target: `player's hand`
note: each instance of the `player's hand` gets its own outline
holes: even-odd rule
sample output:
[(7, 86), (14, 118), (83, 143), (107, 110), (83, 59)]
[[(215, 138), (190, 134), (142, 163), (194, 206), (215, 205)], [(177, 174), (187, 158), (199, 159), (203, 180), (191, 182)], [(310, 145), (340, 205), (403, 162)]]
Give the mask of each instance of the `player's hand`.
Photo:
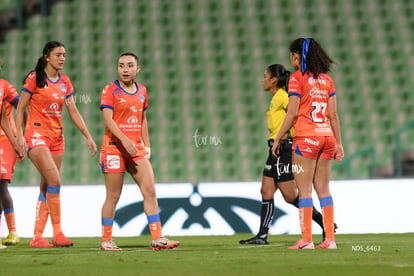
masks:
[(16, 137), (16, 142), (14, 146), (13, 147), (16, 154), (19, 162), (24, 160), (27, 146), (26, 147), (26, 143), (24, 137), (18, 137), (20, 136)]
[(132, 156), (134, 156), (138, 154), (138, 151), (134, 142), (133, 143), (130, 139), (126, 138), (126, 139), (122, 141), (122, 144), (126, 151)]
[(151, 153), (151, 148), (149, 147), (145, 147), (146, 154), (145, 157), (146, 158), (150, 159)]
[(337, 162), (341, 161), (344, 157), (344, 152), (342, 144), (336, 144), (335, 147), (335, 153), (334, 157), (336, 162)]
[(275, 140), (272, 147), (271, 151), (272, 151), (273, 156), (277, 157), (279, 155), (280, 147), (280, 142), (279, 140)]
[(91, 138), (93, 137), (89, 137), (87, 140), (87, 144), (90, 151), (91, 153), (92, 151), (92, 156), (96, 156), (95, 155), (97, 152), (97, 146), (93, 139)]

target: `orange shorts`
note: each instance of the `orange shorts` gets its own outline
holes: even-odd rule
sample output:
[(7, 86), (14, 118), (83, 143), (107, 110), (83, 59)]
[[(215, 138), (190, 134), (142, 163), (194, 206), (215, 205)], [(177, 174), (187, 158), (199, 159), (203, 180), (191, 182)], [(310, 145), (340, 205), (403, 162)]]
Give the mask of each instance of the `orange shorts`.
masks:
[(127, 166), (135, 161), (142, 159), (147, 159), (146, 154), (139, 155), (133, 156), (127, 156), (119, 153), (101, 152), (100, 155), (100, 163), (101, 169), (103, 173), (121, 173), (125, 172)]
[(7, 179), (11, 182), (17, 160), (17, 157), (11, 144), (7, 138), (8, 137), (2, 137), (0, 140), (0, 156), (1, 156), (0, 160), (1, 168), (0, 166), (1, 172), (0, 180), (1, 179)]
[(292, 149), (294, 153), (307, 158), (316, 159), (320, 157), (327, 159), (333, 159), (335, 152), (335, 145), (336, 141), (334, 136), (308, 136), (310, 137), (302, 136), (298, 137), (293, 137), (293, 144)]
[(26, 131), (24, 137), (25, 135), (25, 139), (27, 146), (27, 153), (29, 154), (32, 149), (36, 147), (43, 146), (47, 147), (50, 151), (52, 155), (54, 155), (59, 154), (64, 152), (64, 139), (63, 135), (59, 137), (53, 138), (47, 137), (33, 131)]

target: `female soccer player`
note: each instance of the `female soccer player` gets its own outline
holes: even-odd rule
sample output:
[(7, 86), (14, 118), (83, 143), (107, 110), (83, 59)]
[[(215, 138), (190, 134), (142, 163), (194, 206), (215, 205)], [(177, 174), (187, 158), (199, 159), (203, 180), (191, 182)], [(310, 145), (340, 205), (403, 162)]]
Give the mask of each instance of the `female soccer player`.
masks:
[(326, 238), (317, 248), (323, 248), (336, 249), (334, 233), (334, 215), (333, 200), (329, 188), (330, 173), (333, 159), (340, 161), (344, 156), (339, 121), (336, 104), (336, 91), (332, 80), (328, 74), (333, 61), (314, 38), (298, 38), (290, 46), (290, 60), (294, 69), (298, 70), (290, 77), (288, 91), (289, 99), (287, 115), (276, 137), (271, 151), (275, 155), (280, 152), (283, 135), (294, 125), (295, 130), (293, 140), (293, 163), (296, 168), (301, 168), (294, 171), (294, 175), (299, 191), (299, 213), (302, 239), (288, 249), (314, 249), (312, 238), (312, 212), (313, 208), (312, 191), (312, 185), (318, 196), (323, 213), (323, 221)]
[(100, 107), (102, 111), (105, 127), (101, 150), (100, 165), (104, 174), (106, 189), (106, 198), (102, 208), (102, 237), (101, 250), (122, 250), (112, 241), (112, 231), (116, 206), (122, 191), (124, 172), (128, 172), (140, 188), (144, 202), (144, 211), (147, 217), (152, 240), (152, 249), (156, 250), (173, 248), (179, 245), (179, 241), (172, 241), (162, 236), (160, 219), (155, 189), (153, 171), (149, 158), (150, 152), (150, 144), (145, 111), (148, 107), (146, 87), (134, 80), (140, 69), (137, 56), (132, 53), (123, 53), (118, 60), (118, 68), (119, 80), (115, 80), (103, 89)]
[[(63, 43), (55, 41), (50, 41), (43, 47), (43, 55), (39, 58), (34, 72), (30, 73), (25, 82), (16, 114), (17, 142), (20, 150), (27, 149), (27, 155), (38, 170), (42, 177), (39, 198), (37, 204), (35, 230), (34, 237), (29, 246), (35, 248), (56, 246), (60, 247), (66, 247), (74, 245), (64, 235), (61, 228), (61, 213), (60, 194), (61, 180), (59, 174), (64, 151), (64, 141), (61, 117), (64, 104), (72, 120), (76, 126), (87, 139), (87, 144), (93, 156), (96, 154), (97, 148), (76, 106), (73, 98), (74, 90), (69, 78), (60, 72), (63, 68), (66, 58), (66, 51)], [(53, 239), (52, 244), (42, 237), (47, 218), (49, 210), (53, 229)], [(23, 121), (24, 111), (29, 103), (29, 112), (25, 132), (23, 137)]]
[[(272, 95), (272, 99), (268, 110), (266, 114), (269, 133), (268, 143), (269, 153), (263, 173), (261, 190), (262, 202), (260, 228), (258, 234), (254, 237), (250, 239), (240, 241), (241, 244), (268, 244), (267, 238), (270, 225), (273, 219), (275, 207), (274, 204), (274, 195), (278, 188), (284, 197), (285, 201), (297, 207), (298, 199), (298, 195), (297, 188), (292, 171), (292, 143), (293, 127), (283, 134), (281, 149), (276, 159), (272, 154), (271, 149), (275, 138), (286, 115), (288, 103), (288, 93), (286, 92), (288, 84), (288, 80), (291, 73), (283, 65), (277, 64), (272, 64), (265, 71), (263, 81), (263, 86), (265, 91), (269, 91)], [(313, 214), (313, 218), (323, 229), (322, 220), (322, 216), (315, 208)]]
[[(7, 113), (6, 106), (4, 101), (7, 96), (4, 92), (4, 86), (5, 82), (1, 82), (0, 85), (0, 125), (1, 131), (5, 136), (8, 140), (7, 142), (3, 136), (0, 142), (1, 142), (2, 147), (8, 142), (10, 143), (13, 150), (17, 156), (18, 161), (22, 161), (24, 158), (24, 151), (19, 151), (15, 137), (12, 129), (10, 123)], [(14, 158), (14, 156), (7, 155), (3, 154), (3, 150), (0, 150), (0, 165), (10, 160), (8, 158)], [(1, 242), (0, 238), (0, 249), (7, 248)], [(5, 170), (1, 169), (0, 172), (0, 180), (1, 178)], [(0, 197), (0, 206), (4, 205)], [(1, 209), (0, 207), (0, 224), (1, 222)]]
[[(9, 191), (8, 187), (11, 182), (17, 160), (17, 157), (12, 145), (5, 134), (0, 127), (0, 151), (3, 157), (1, 164), (2, 172), (0, 179), (0, 217), (2, 209), (4, 211), (5, 219), (9, 233), (7, 237), (3, 240), (3, 244), (8, 245), (15, 245), (19, 243), (19, 237), (17, 236), (16, 229), (14, 211), (13, 201)], [(19, 95), (14, 87), (10, 83), (3, 79), (0, 79), (0, 91), (2, 91), (7, 115), (14, 137), (16, 133), (16, 129), (12, 111), (13, 105), (16, 109), (19, 101)], [(0, 58), (0, 73), (2, 70), (2, 61)]]

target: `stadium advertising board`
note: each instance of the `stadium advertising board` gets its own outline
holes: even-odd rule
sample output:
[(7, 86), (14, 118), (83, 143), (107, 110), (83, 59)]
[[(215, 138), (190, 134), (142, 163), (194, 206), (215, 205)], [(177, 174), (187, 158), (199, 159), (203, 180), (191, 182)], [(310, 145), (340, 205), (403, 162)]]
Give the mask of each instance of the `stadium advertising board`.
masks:
[[(221, 183), (201, 183), (197, 186), (187, 183), (156, 184), (156, 188), (164, 234), (172, 236), (193, 235), (228, 235), (245, 232), (256, 233), (259, 228), (261, 199), (260, 198), (260, 182), (225, 182)], [(339, 227), (337, 234), (366, 233), (395, 233), (414, 232), (414, 221), (398, 214), (406, 214), (408, 210), (412, 209), (410, 196), (414, 193), (414, 179), (409, 179), (394, 180), (332, 181), (331, 186), (335, 207), (335, 220)], [(62, 227), (67, 237), (92, 237), (101, 235), (101, 208), (105, 195), (104, 185), (94, 185), (82, 186), (62, 186), (61, 191), (62, 213)], [(124, 188), (117, 208), (113, 232), (114, 236), (132, 236), (149, 234), (146, 217), (143, 211), (142, 198), (137, 185), (127, 184)], [(17, 231), (21, 237), (33, 237), (35, 206), (39, 191), (38, 187), (29, 187), (9, 186), (14, 201)], [(270, 234), (300, 234), (297, 208), (285, 203), (279, 191), (275, 197), (276, 212), (270, 230)], [(3, 237), (8, 234), (3, 215), (0, 236)], [(46, 237), (52, 236), (52, 228), (49, 222), (45, 232)], [(314, 234), (322, 233), (319, 226), (314, 223)], [(319, 209), (319, 201), (314, 193), (314, 205)]]

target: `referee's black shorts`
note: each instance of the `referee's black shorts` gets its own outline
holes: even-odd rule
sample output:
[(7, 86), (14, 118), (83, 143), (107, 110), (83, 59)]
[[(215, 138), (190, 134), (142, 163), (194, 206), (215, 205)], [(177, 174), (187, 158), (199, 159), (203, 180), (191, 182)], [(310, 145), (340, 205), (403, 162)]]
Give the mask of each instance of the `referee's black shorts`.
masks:
[(271, 177), (274, 178), (275, 183), (290, 181), (294, 179), (294, 176), (292, 170), (292, 147), (293, 141), (290, 137), (281, 143), (278, 157), (273, 156), (271, 151), (273, 144), (274, 140), (272, 139), (268, 140), (269, 152), (265, 167), (263, 171), (263, 176)]

